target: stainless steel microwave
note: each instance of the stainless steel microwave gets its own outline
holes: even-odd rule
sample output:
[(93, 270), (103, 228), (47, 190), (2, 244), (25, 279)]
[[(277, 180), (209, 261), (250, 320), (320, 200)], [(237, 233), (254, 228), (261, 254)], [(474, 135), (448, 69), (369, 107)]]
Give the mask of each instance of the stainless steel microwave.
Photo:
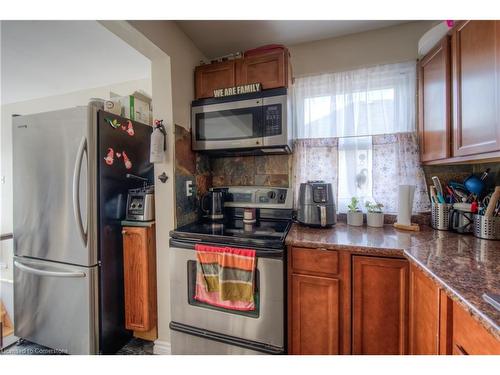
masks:
[(240, 154), (244, 155), (290, 153), (292, 149), (292, 135), (290, 101), (286, 88), (280, 88), (254, 93), (222, 98), (213, 98), (196, 100), (192, 102), (192, 150), (220, 154)]

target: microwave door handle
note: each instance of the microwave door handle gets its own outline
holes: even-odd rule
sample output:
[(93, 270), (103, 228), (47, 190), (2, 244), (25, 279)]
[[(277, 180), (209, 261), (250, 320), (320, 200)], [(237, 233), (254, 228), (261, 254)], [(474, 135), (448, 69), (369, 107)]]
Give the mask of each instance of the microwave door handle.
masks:
[(86, 153), (87, 149), (87, 142), (85, 137), (83, 137), (78, 148), (76, 160), (74, 168), (73, 179), (73, 187), (72, 192), (73, 208), (74, 216), (80, 236), (84, 246), (87, 246), (87, 232), (84, 227), (81, 213), (80, 198), (79, 200), (80, 192), (80, 187), (81, 171), (84, 153)]

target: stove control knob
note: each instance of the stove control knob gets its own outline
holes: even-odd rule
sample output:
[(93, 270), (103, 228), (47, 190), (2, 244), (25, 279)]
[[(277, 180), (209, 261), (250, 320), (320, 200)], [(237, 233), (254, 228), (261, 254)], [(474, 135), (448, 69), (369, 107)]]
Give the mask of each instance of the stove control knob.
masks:
[(274, 191), (269, 191), (268, 194), (267, 193), (269, 199), (275, 199), (276, 197), (276, 192)]

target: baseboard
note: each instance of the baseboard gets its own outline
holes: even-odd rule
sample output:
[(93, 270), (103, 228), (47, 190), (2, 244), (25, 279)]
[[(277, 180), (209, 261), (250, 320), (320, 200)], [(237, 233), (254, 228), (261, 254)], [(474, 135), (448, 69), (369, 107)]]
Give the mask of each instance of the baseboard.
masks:
[(153, 354), (158, 355), (171, 355), (171, 343), (169, 342), (164, 341), (160, 340), (155, 340), (153, 350)]

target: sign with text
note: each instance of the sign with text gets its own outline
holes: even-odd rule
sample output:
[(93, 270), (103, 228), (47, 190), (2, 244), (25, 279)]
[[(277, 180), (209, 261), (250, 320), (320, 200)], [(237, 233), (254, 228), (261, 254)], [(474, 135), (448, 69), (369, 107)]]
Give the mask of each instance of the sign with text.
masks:
[(255, 83), (251, 84), (248, 84), (231, 87), (227, 88), (215, 89), (214, 92), (214, 97), (217, 98), (225, 97), (235, 95), (251, 93), (260, 92), (262, 88), (260, 83)]

